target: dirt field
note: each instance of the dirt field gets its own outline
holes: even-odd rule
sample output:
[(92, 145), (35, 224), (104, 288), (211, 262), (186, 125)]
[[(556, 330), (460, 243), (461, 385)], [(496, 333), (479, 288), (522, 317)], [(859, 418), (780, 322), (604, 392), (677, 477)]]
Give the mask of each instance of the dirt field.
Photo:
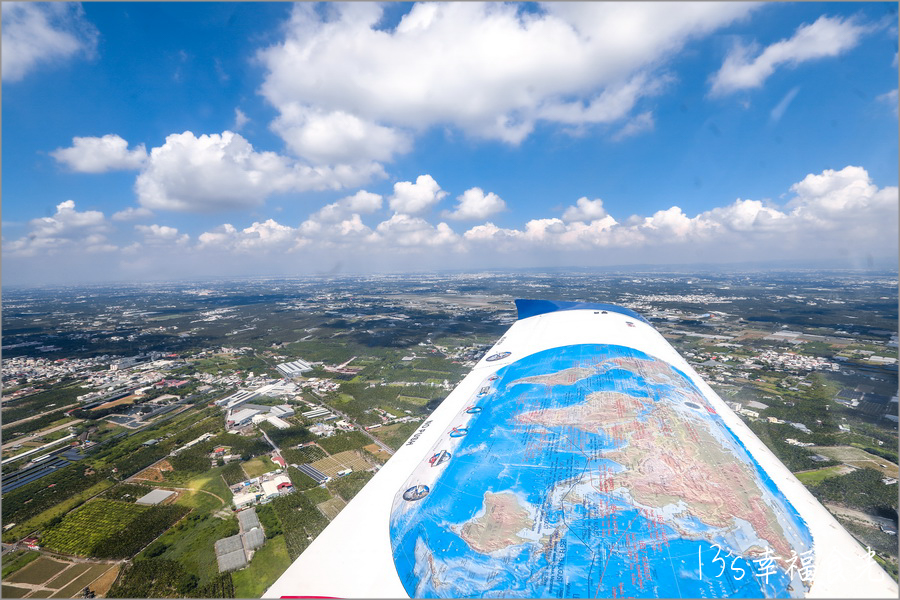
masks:
[(132, 476), (129, 480), (142, 480), (159, 482), (164, 480), (163, 472), (174, 470), (168, 460), (164, 460)]
[(874, 455), (852, 446), (841, 446), (831, 447), (813, 446), (808, 449), (832, 459), (857, 468), (871, 468), (879, 471), (886, 476), (896, 478), (900, 478), (900, 467), (884, 458)]
[(348, 450), (314, 462), (312, 466), (328, 476), (333, 478), (337, 477), (337, 472), (349, 468), (355, 471), (365, 471), (373, 467), (358, 451)]
[(133, 404), (137, 396), (131, 395), (126, 397), (99, 405), (90, 409), (92, 411), (97, 411), (116, 406), (126, 404)]
[(71, 563), (57, 560), (42, 556), (6, 578), (3, 583), (2, 597), (19, 598), (75, 598), (85, 586), (89, 586), (100, 596), (106, 593), (114, 581), (120, 566), (115, 564), (88, 562)]
[(392, 456), (380, 447), (374, 443), (362, 448), (372, 454), (375, 458), (384, 462), (385, 462)]

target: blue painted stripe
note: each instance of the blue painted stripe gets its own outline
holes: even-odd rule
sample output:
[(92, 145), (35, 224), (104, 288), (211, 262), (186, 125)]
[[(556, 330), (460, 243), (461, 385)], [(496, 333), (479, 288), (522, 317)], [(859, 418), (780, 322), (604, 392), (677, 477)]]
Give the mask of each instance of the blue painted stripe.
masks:
[(539, 315), (554, 312), (568, 310), (589, 310), (614, 312), (628, 316), (645, 323), (650, 324), (641, 315), (629, 309), (611, 304), (583, 302), (561, 301), (530, 299), (516, 299), (515, 303), (518, 311), (518, 319), (520, 320)]

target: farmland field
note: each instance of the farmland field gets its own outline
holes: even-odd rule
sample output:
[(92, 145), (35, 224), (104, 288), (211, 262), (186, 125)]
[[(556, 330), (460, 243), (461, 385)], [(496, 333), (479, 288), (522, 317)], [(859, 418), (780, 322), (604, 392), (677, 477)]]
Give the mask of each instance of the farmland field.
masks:
[(372, 431), (373, 435), (395, 450), (399, 449), (416, 430), (421, 423), (415, 422), (409, 423), (402, 423), (386, 426)]
[(66, 553), (84, 556), (92, 555), (100, 544), (110, 537), (121, 532), (142, 513), (150, 508), (133, 504), (103, 499), (99, 499), (87, 504), (79, 510), (66, 516), (62, 522), (48, 531), (42, 541), (43, 545), (51, 549)]
[(884, 475), (889, 477), (898, 478), (898, 466), (884, 458), (869, 453), (861, 449), (850, 446), (837, 446), (831, 447), (813, 446), (808, 449), (819, 454), (857, 468), (871, 468), (879, 471)]
[[(45, 557), (41, 557), (4, 580), (2, 597), (23, 597), (30, 592), (30, 598), (65, 598), (76, 597), (84, 587), (90, 585), (92, 589), (100, 594), (105, 594), (119, 568), (118, 565), (90, 562), (77, 563), (63, 562)], [(16, 584), (29, 584), (35, 588), (16, 587)]]
[(7, 598), (21, 598), (28, 594), (29, 590), (27, 589), (4, 584), (2, 587), (2, 597)]
[(834, 466), (819, 469), (795, 473), (795, 476), (805, 485), (817, 485), (826, 478), (840, 476), (852, 471), (853, 469), (845, 465), (838, 465)]
[(126, 558), (131, 556), (187, 513), (190, 509), (177, 505), (170, 505), (150, 507), (104, 499), (97, 499), (68, 515), (57, 525), (45, 532), (42, 544), (48, 548), (66, 553), (84, 556), (95, 556), (99, 558)]
[(284, 536), (280, 535), (267, 541), (263, 547), (256, 551), (248, 567), (232, 574), (236, 598), (256, 598), (261, 596), (265, 591), (291, 563), (287, 550)]
[(342, 509), (346, 506), (346, 502), (339, 496), (334, 496), (328, 500), (317, 504), (317, 508), (330, 520), (333, 520)]
[(42, 584), (55, 576), (68, 566), (68, 564), (45, 557), (40, 557), (10, 576), (4, 579), (5, 582), (14, 583)]
[(328, 476), (333, 478), (337, 477), (337, 472), (350, 467), (354, 471), (365, 471), (373, 467), (372, 465), (362, 458), (358, 452), (349, 450), (331, 456), (312, 463), (312, 466)]
[(271, 472), (280, 467), (267, 456), (259, 456), (248, 461), (242, 465), (244, 470), (250, 478), (258, 477), (263, 474)]

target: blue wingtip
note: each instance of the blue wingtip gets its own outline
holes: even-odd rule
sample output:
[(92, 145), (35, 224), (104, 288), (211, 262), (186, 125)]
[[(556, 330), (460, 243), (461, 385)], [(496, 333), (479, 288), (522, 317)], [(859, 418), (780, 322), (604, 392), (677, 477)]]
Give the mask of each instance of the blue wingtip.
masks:
[(641, 315), (629, 309), (611, 304), (583, 302), (560, 301), (533, 299), (516, 299), (515, 303), (517, 308), (519, 320), (547, 313), (568, 310), (589, 310), (613, 312), (625, 315), (649, 324)]

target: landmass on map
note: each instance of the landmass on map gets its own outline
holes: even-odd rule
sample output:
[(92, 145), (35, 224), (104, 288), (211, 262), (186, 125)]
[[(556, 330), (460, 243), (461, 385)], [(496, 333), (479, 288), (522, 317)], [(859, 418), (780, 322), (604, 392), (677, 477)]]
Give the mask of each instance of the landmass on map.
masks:
[(530, 541), (517, 535), (523, 529), (530, 529), (534, 524), (527, 510), (521, 506), (516, 495), (511, 493), (496, 493), (486, 492), (484, 495), (483, 512), (477, 516), (463, 524), (459, 531), (460, 537), (475, 551), (486, 554)]

